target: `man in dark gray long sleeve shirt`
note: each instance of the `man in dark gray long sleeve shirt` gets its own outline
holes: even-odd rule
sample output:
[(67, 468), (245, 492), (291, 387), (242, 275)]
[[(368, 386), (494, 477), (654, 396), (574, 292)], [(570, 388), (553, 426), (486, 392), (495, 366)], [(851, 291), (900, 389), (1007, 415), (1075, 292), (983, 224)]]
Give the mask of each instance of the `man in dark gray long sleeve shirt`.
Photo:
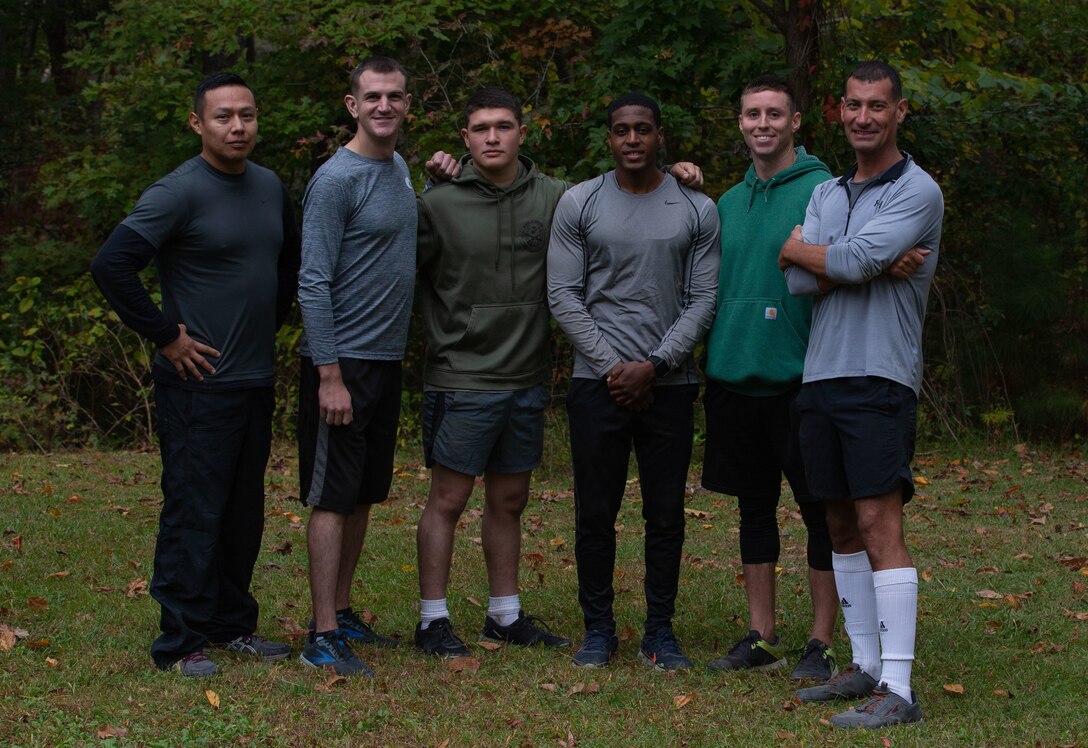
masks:
[(579, 666), (605, 667), (617, 648), (612, 585), (616, 545), (614, 525), (625, 485), (632, 442), (638, 462), (644, 501), (647, 616), (640, 657), (659, 671), (692, 667), (671, 630), (684, 534), (683, 502), (693, 433), (692, 407), (699, 386), (691, 351), (709, 327), (714, 316), (719, 260), (719, 218), (711, 199), (685, 188), (657, 169), (656, 158), (664, 137), (658, 104), (642, 94), (628, 94), (616, 99), (608, 109), (608, 140), (616, 160), (616, 170), (572, 188), (556, 206), (548, 255), (548, 286), (551, 311), (575, 348), (575, 368), (567, 399), (575, 480), (576, 546), (580, 601), (587, 633), (573, 663)]

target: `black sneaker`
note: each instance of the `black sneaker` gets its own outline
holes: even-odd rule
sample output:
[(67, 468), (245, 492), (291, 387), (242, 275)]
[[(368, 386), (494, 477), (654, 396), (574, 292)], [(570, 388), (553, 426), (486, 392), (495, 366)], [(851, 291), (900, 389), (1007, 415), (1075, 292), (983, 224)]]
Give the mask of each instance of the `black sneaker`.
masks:
[(526, 616), (523, 611), (519, 611), (519, 618), (508, 626), (502, 626), (489, 616), (485, 618), (482, 634), (483, 638), (492, 641), (500, 641), (525, 646), (530, 646), (540, 644), (552, 648), (563, 648), (571, 646), (571, 642), (567, 639), (552, 633), (548, 630), (547, 626), (532, 616)]
[(838, 671), (833, 651), (829, 646), (817, 639), (811, 639), (807, 644), (790, 676), (791, 680), (799, 681), (804, 680), (818, 680), (824, 682), (835, 676)]
[[(344, 637), (356, 644), (377, 646), (391, 648), (400, 646), (400, 640), (377, 633), (364, 621), (357, 614), (352, 608), (342, 611), (337, 611), (336, 616), (337, 625)], [(315, 628), (315, 620), (311, 619), (308, 627), (312, 632)]]
[(831, 717), (828, 722), (837, 727), (847, 728), (881, 729), (895, 725), (920, 723), (924, 722), (924, 716), (915, 693), (911, 692), (911, 701), (908, 702), (896, 694), (888, 691), (886, 683), (881, 683), (872, 693), (872, 698), (863, 704)]
[(709, 669), (730, 671), (743, 670), (763, 671), (779, 669), (787, 664), (782, 647), (779, 642), (773, 643), (767, 642), (757, 630), (750, 630), (747, 636), (733, 645), (728, 654), (724, 657), (710, 661), (707, 665)]
[(422, 629), (422, 623), (417, 624), (414, 640), (415, 646), (425, 654), (434, 655), (445, 658), (455, 658), (469, 656), (469, 650), (463, 641), (454, 634), (450, 620), (444, 617), (431, 622), (428, 628)]
[(648, 635), (643, 637), (639, 654), (641, 660), (658, 671), (668, 671), (693, 668), (693, 662), (685, 656), (671, 628), (664, 628), (652, 636)]
[(339, 631), (326, 635), (311, 635), (299, 658), (301, 663), (311, 668), (330, 668), (337, 674), (343, 676), (363, 675), (370, 678), (374, 675), (373, 670), (355, 655), (351, 648)]
[(287, 658), (291, 653), (291, 647), (284, 643), (268, 640), (256, 635), (245, 635), (237, 637), (229, 642), (212, 644), (216, 648), (258, 658), (265, 662), (279, 661)]
[(574, 667), (589, 667), (600, 668), (607, 667), (610, 660), (617, 650), (618, 646), (618, 638), (611, 634), (597, 630), (591, 630), (586, 632), (579, 650), (572, 657)]

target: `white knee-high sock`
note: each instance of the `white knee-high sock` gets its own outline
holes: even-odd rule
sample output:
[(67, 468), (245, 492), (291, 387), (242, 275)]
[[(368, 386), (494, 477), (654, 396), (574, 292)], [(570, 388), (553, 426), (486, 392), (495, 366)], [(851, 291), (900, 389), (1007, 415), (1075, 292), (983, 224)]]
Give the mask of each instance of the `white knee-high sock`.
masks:
[(873, 582), (873, 572), (866, 551), (850, 554), (832, 554), (833, 568), (845, 626), (852, 648), (852, 661), (878, 682), (881, 677), (880, 638), (878, 631), (878, 618)]
[(420, 599), (421, 623), (421, 629), (427, 629), (433, 621), (443, 618), (449, 618), (450, 616), (447, 605), (447, 600), (444, 596), (443, 598), (432, 600)]
[(513, 595), (494, 597), (489, 598), (488, 616), (495, 620), (501, 626), (508, 626), (514, 623), (518, 618), (520, 614), (520, 597), (518, 593)]
[(916, 568), (908, 567), (873, 572), (876, 605), (878, 616), (882, 666), (881, 679), (887, 683), (888, 690), (900, 696), (909, 703), (913, 701), (910, 686), (910, 680), (915, 647), (918, 585)]

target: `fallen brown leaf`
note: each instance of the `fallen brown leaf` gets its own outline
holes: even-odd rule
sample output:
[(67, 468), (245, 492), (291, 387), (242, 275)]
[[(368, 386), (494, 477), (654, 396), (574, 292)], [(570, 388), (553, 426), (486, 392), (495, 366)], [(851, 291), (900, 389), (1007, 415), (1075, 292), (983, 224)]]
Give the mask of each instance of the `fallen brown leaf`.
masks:
[(556, 684), (552, 683), (543, 683), (539, 685), (540, 689), (550, 692), (554, 692), (557, 688)]
[(932, 580), (933, 574), (931, 568), (925, 568), (922, 572), (921, 576), (924, 581), (929, 582)]
[(55, 507), (51, 506), (46, 509), (48, 514), (55, 518), (59, 518), (61, 514), (60, 510)]
[(16, 641), (14, 630), (5, 625), (0, 626), (0, 652), (5, 652), (9, 651), (13, 648)]
[(298, 515), (291, 512), (283, 512), (283, 516), (287, 518), (291, 523), (302, 523), (302, 518)]
[(710, 514), (705, 511), (692, 508), (684, 508), (684, 514), (691, 517), (699, 519), (710, 519)]
[(476, 644), (487, 651), (495, 651), (499, 650), (503, 645), (500, 643), (488, 641), (480, 641)]
[(882, 736), (881, 741), (883, 748), (891, 748), (893, 744), (890, 738), (886, 736)]
[(448, 748), (451, 739), (447, 738), (435, 746), (435, 748)]
[(144, 578), (140, 577), (130, 582), (127, 587), (124, 595), (129, 598), (133, 598), (138, 595), (143, 594), (147, 594), (148, 586), (148, 581)]
[(71, 572), (65, 571), (57, 571), (59, 572), (54, 572), (46, 576), (46, 578), (64, 578), (69, 576)]
[(11, 541), (12, 548), (17, 551), (21, 551), (23, 542), (21, 535), (15, 535)]
[(1000, 572), (999, 568), (995, 566), (982, 566), (976, 569), (976, 573), (983, 574), (995, 574)]
[(48, 602), (43, 598), (39, 596), (32, 596), (27, 599), (27, 604), (30, 609), (36, 612), (40, 612), (48, 608)]
[(1004, 597), (1002, 594), (989, 589), (985, 589), (976, 591), (976, 596), (986, 599), (1001, 599)]
[(946, 692), (959, 695), (963, 695), (965, 691), (963, 684), (944, 684), (943, 688)]
[(127, 737), (127, 729), (123, 727), (118, 727), (107, 725), (102, 725), (96, 732), (97, 738), (103, 740), (118, 737)]
[(273, 546), (270, 550), (273, 553), (284, 555), (289, 555), (292, 551), (293, 544), (291, 540), (287, 538), (282, 544)]
[(993, 695), (1005, 698), (1012, 698), (1012, 693), (1004, 689), (996, 689), (992, 692)]
[(566, 695), (569, 696), (575, 695), (581, 693), (585, 690), (586, 684), (581, 682), (577, 683), (569, 689)]
[(471, 604), (477, 607), (482, 607), (481, 603), (473, 596), (467, 596), (467, 601)]
[(618, 640), (624, 642), (629, 641), (638, 636), (638, 632), (633, 628), (628, 626), (621, 629), (618, 634)]
[(674, 708), (681, 709), (689, 704), (694, 699), (694, 695), (690, 694), (677, 694), (673, 699)]
[(1088, 611), (1078, 612), (1071, 611), (1062, 607), (1063, 612), (1066, 617), (1071, 618), (1078, 621), (1088, 621)]
[(208, 688), (204, 693), (207, 700), (212, 707), (217, 710), (220, 709), (220, 697), (216, 692)]
[(789, 740), (791, 741), (796, 740), (796, 734), (789, 732), (779, 730), (775, 730), (775, 740)]
[(58, 661), (56, 658), (48, 657), (44, 660), (49, 667), (54, 668), (58, 665)]
[(477, 658), (471, 657), (457, 657), (447, 661), (447, 668), (452, 672), (458, 673), (469, 672), (477, 672), (480, 667), (480, 662)]

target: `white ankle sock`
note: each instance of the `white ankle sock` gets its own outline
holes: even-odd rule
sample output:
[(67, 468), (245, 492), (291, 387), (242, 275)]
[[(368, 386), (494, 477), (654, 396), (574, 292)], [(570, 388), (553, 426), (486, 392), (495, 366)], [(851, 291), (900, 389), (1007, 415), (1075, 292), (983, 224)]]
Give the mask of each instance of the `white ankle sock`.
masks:
[(881, 677), (880, 638), (878, 631), (878, 620), (873, 582), (873, 573), (866, 551), (851, 554), (832, 554), (833, 568), (846, 631), (852, 646), (852, 660), (878, 682)]
[(508, 626), (514, 623), (518, 618), (520, 614), (520, 599), (519, 594), (509, 595), (510, 596), (490, 597), (489, 599), (488, 616), (495, 620), (501, 626)]
[(433, 600), (420, 599), (421, 629), (427, 629), (433, 621), (443, 618), (449, 618), (450, 615), (447, 606), (447, 600), (445, 597)]
[(881, 677), (890, 691), (897, 694), (909, 703), (913, 701), (911, 693), (910, 681), (915, 645), (918, 585), (916, 568), (906, 567), (873, 572), (876, 606), (879, 622), (879, 634), (882, 666)]

